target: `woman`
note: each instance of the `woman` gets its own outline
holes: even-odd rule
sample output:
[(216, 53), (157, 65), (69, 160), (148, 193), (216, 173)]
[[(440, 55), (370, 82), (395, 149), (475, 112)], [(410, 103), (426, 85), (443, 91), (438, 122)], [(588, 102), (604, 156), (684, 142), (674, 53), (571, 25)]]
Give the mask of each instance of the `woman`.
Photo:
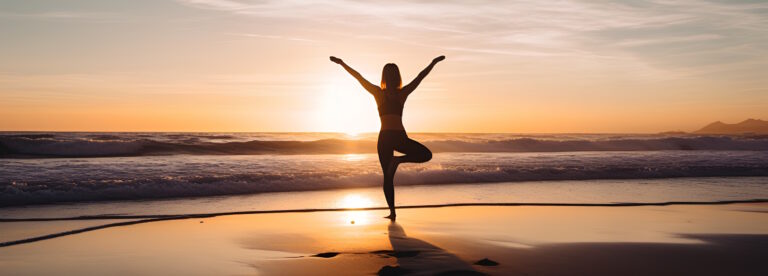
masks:
[[(445, 59), (445, 55), (436, 58), (410, 83), (403, 87), (399, 69), (393, 62), (385, 65), (382, 72), (381, 87), (371, 84), (356, 71), (344, 63), (341, 59), (331, 56), (330, 60), (342, 66), (348, 72), (359, 81), (366, 90), (373, 95), (377, 104), (381, 123), (381, 128), (378, 138), (377, 150), (384, 177), (383, 188), (386, 200), (390, 210), (390, 214), (386, 218), (394, 220), (396, 216), (394, 200), (394, 188), (393, 181), (396, 170), (400, 163), (421, 163), (429, 161), (432, 157), (431, 151), (423, 145), (409, 138), (402, 123), (402, 115), (404, 104), (407, 98), (411, 94), (437, 63)], [(394, 150), (406, 154), (402, 156), (394, 156)]]

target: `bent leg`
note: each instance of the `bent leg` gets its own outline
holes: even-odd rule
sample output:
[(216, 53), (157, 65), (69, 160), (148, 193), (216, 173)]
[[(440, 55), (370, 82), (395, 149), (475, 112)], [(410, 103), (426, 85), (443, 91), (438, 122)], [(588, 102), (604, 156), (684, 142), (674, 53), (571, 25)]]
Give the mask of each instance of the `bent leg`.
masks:
[(423, 163), (429, 161), (432, 157), (432, 153), (427, 147), (420, 143), (416, 141), (409, 138), (406, 138), (404, 142), (395, 146), (395, 150), (399, 152), (404, 153), (405, 155), (397, 157), (397, 161), (400, 163), (408, 162), (411, 163)]

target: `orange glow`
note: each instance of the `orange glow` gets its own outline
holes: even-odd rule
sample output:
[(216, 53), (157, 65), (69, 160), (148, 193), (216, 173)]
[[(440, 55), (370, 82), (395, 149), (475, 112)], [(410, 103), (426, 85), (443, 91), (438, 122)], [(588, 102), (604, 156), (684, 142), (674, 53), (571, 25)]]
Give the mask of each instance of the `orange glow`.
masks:
[[(343, 224), (350, 226), (361, 226), (368, 225), (372, 218), (372, 213), (365, 211), (344, 211), (339, 214)], [(365, 208), (373, 206), (373, 202), (370, 198), (357, 194), (348, 194), (341, 199), (337, 204), (338, 207), (343, 208)]]
[(341, 208), (365, 208), (373, 206), (373, 201), (370, 199), (357, 194), (348, 194), (338, 202), (337, 206)]
[(387, 9), (374, 2), (323, 1), (323, 5), (299, 2), (287, 6), (281, 1), (201, 1), (181, 0), (138, 6), (127, 11), (118, 3), (95, 4), (91, 3), (36, 5), (21, 0), (0, 3), (0, 26), (7, 26), (0, 53), (0, 130), (88, 131), (342, 132), (352, 134), (379, 130), (375, 101), (342, 69), (327, 58), (332, 55), (341, 58), (373, 84), (380, 84), (384, 64), (396, 63), (406, 85), (437, 55), (446, 56), (408, 99), (402, 119), (409, 132), (650, 133), (673, 130), (692, 131), (712, 121), (738, 122), (748, 118), (768, 119), (768, 67), (763, 59), (767, 42), (753, 38), (766, 37), (765, 15), (753, 13), (757, 4), (722, 1), (704, 6), (672, 2), (656, 3), (657, 8), (625, 4), (597, 5), (587, 1), (544, 2), (538, 1), (502, 1), (490, 8), (472, 3), (435, 1), (386, 3)]
[[(375, 274), (382, 266), (396, 264), (397, 258), (383, 258), (370, 252), (393, 249), (392, 236), (405, 234), (411, 239), (417, 239), (461, 256), (486, 256), (494, 260), (504, 255), (489, 255), (490, 249), (535, 250), (541, 245), (584, 243), (650, 243), (656, 245), (704, 244), (694, 235), (764, 235), (768, 233), (768, 223), (765, 203), (752, 205), (615, 207), (463, 207), (408, 209), (399, 211), (398, 224), (402, 226), (401, 233), (392, 233), (389, 220), (380, 218), (386, 211), (358, 211), (369, 219), (366, 224), (335, 223), (343, 212), (322, 212), (224, 216), (204, 219), (186, 219), (156, 222), (93, 231), (20, 246), (0, 248), (0, 258), (8, 274), (30, 273), (35, 274), (88, 274), (93, 273), (108, 274), (118, 268), (128, 269), (137, 274), (151, 274), (155, 272), (190, 274), (205, 272), (212, 274), (250, 274), (256, 266), (261, 274), (338, 274), (341, 267), (351, 274)], [(5, 232), (14, 233), (13, 227), (30, 231), (32, 223), (1, 225)], [(324, 252), (343, 252), (338, 257), (322, 260), (309, 256)], [(360, 197), (349, 195), (350, 206), (362, 206)], [(58, 222), (35, 222), (39, 229), (52, 225), (59, 228)], [(499, 269), (516, 268), (510, 265), (501, 265)], [(461, 245), (468, 243), (477, 245), (469, 248)], [(231, 260), (242, 260), (251, 266)], [(357, 258), (347, 263), (344, 258)], [(142, 262), (141, 266), (125, 266)]]
[(319, 131), (340, 132), (352, 136), (365, 132), (374, 132), (378, 130), (380, 124), (377, 116), (375, 103), (373, 97), (359, 87), (356, 82), (346, 79), (339, 78), (338, 80), (331, 82), (324, 87), (318, 100), (318, 104), (309, 119), (314, 120), (314, 127)]

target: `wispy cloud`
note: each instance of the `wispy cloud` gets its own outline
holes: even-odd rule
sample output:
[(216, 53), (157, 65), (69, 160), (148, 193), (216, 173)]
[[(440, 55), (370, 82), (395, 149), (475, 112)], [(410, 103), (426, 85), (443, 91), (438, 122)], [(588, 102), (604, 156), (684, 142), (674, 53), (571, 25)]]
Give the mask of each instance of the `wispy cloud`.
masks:
[(621, 46), (643, 46), (657, 44), (679, 43), (692, 42), (698, 42), (716, 40), (724, 38), (722, 35), (712, 34), (702, 34), (698, 35), (693, 35), (676, 37), (666, 38), (639, 39), (630, 39), (619, 42), (614, 45)]
[(264, 34), (248, 33), (228, 33), (228, 35), (247, 37), (257, 38), (270, 39), (289, 40), (289, 41), (312, 42), (318, 42), (318, 40), (298, 37), (294, 37), (279, 35), (268, 35)]
[[(485, 55), (505, 55), (520, 58), (571, 58), (583, 60), (593, 59), (596, 63), (612, 60), (644, 63), (647, 67), (671, 73), (688, 74), (697, 63), (693, 59), (719, 59), (709, 48), (721, 48), (747, 44), (755, 46), (744, 49), (748, 53), (743, 59), (731, 60), (731, 66), (744, 65), (752, 59), (747, 56), (765, 55), (768, 47), (768, 3), (735, 2), (681, 1), (622, 2), (566, 1), (449, 1), (415, 2), (407, 1), (352, 1), (346, 0), (310, 2), (290, 1), (178, 0), (183, 4), (195, 8), (221, 11), (254, 18), (280, 20), (319, 30), (332, 25), (343, 28), (347, 36), (375, 40), (383, 40), (423, 47)], [(682, 52), (699, 52), (699, 56), (669, 60), (664, 59)], [(280, 36), (258, 35), (264, 38), (291, 39), (292, 35), (288, 33)], [(670, 47), (664, 51), (647, 48), (652, 46), (658, 48)], [(314, 37), (303, 37), (297, 40), (314, 40)]]
[(0, 18), (4, 18), (31, 19), (59, 19), (63, 20), (68, 19), (82, 19), (86, 20), (103, 19), (112, 19), (116, 16), (115, 14), (99, 12), (88, 12), (66, 11), (62, 10), (60, 11), (48, 11), (42, 12), (24, 13), (20, 13), (0, 12)]

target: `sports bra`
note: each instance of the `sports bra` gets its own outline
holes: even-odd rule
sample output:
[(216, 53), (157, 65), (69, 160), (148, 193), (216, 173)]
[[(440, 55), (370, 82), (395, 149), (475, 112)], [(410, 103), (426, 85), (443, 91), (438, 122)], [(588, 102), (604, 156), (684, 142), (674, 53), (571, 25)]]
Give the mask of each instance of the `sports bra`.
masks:
[[(390, 115), (395, 115), (402, 116), (405, 101), (400, 99), (400, 94), (388, 94), (382, 91), (381, 94), (381, 101), (378, 105), (379, 116)], [(401, 93), (400, 91), (396, 93)]]

